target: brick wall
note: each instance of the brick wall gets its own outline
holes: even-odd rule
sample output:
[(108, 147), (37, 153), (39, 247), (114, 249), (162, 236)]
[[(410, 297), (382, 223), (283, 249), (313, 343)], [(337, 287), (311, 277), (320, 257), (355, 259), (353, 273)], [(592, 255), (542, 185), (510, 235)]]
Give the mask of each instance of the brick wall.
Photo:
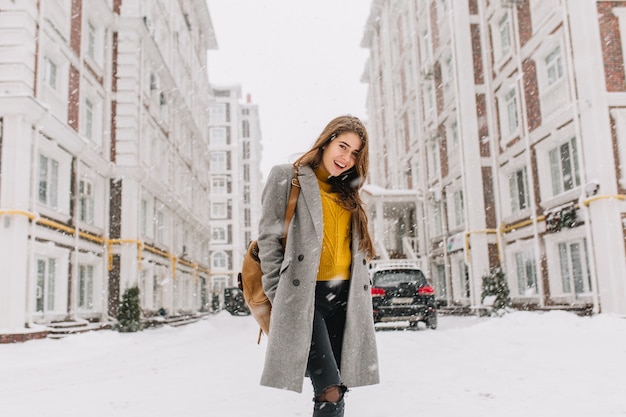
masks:
[(611, 2), (597, 2), (598, 17), (606, 82), (606, 89), (610, 92), (622, 92), (626, 91), (626, 78), (624, 68), (624, 59), (622, 49), (618, 18), (612, 12), (613, 7), (626, 7), (626, 2), (619, 1)]

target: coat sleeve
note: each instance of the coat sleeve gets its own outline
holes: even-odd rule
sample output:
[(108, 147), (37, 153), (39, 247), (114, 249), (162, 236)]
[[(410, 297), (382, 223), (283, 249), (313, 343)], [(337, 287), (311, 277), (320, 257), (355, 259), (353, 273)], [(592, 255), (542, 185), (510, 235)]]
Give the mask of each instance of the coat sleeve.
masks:
[(288, 164), (272, 167), (262, 194), (262, 209), (259, 227), (259, 235), (258, 239), (259, 253), (263, 275), (263, 287), (266, 294), (272, 304), (278, 285), (280, 268), (284, 258), (284, 251), (282, 245), (282, 237), (285, 211), (287, 203), (287, 195), (291, 182), (291, 171)]

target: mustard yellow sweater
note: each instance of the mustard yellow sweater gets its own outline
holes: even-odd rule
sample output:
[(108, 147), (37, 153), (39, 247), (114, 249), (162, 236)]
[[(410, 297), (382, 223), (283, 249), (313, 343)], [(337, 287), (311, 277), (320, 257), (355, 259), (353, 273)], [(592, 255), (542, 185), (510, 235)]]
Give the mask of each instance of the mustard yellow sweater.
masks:
[(327, 182), (329, 175), (322, 167), (318, 167), (315, 171), (318, 181), (320, 189), (323, 214), (323, 238), (320, 262), (317, 278), (318, 281), (341, 280), (347, 280), (350, 278), (351, 256), (351, 213), (339, 205), (337, 201), (339, 197), (337, 193), (330, 193), (331, 185)]

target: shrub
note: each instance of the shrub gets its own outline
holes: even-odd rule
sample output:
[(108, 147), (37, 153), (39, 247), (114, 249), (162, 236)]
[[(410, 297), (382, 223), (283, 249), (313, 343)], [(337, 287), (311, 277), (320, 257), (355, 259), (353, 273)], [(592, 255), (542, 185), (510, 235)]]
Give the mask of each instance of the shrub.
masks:
[(139, 287), (132, 287), (127, 289), (126, 289), (123, 295), (119, 310), (117, 330), (121, 332), (136, 332), (142, 330), (143, 326), (141, 320), (141, 311), (139, 297)]
[(219, 312), (221, 308), (220, 302), (220, 298), (218, 293), (213, 293), (211, 297), (211, 310), (214, 314), (215, 313)]
[(504, 272), (498, 267), (492, 269), (489, 274), (482, 277), (482, 286), (481, 303), (485, 304), (485, 299), (489, 297), (493, 299), (493, 307), (495, 311), (504, 309), (510, 306), (511, 302), (508, 284)]

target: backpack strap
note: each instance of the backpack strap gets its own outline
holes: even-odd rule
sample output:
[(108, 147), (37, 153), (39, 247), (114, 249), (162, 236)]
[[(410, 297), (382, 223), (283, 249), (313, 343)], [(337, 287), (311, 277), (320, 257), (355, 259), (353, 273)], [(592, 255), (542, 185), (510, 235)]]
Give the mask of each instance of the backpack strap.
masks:
[(291, 188), (287, 206), (286, 209), (284, 221), (284, 228), (283, 232), (282, 243), (283, 249), (285, 248), (289, 227), (292, 219), (295, 213), (295, 209), (300, 190), (300, 186), (298, 178), (298, 167), (294, 165), (294, 176), (291, 182)]

